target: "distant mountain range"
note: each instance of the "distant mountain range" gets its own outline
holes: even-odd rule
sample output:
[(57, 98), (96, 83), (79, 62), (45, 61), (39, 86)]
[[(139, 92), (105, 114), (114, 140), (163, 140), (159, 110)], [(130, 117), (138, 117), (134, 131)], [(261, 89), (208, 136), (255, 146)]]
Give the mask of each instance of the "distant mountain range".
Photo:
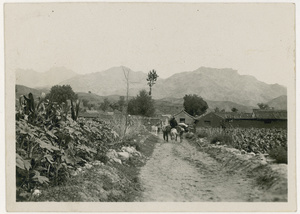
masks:
[[(284, 104), (284, 98), (287, 94), (286, 87), (276, 84), (267, 84), (256, 79), (255, 77), (247, 75), (240, 75), (236, 70), (230, 69), (221, 69), (201, 67), (194, 71), (183, 72), (175, 74), (170, 77), (165, 79), (159, 78), (153, 87), (152, 94), (153, 98), (157, 100), (169, 99), (179, 100), (183, 101), (184, 94), (196, 94), (204, 98), (209, 104), (210, 108), (215, 107), (224, 106), (228, 108), (234, 107), (245, 110), (257, 107), (257, 103), (266, 103), (277, 108), (283, 108)], [(17, 84), (24, 85), (32, 88), (43, 87), (49, 87), (56, 84), (67, 84), (71, 86), (75, 92), (86, 92), (90, 91), (95, 94), (102, 96), (119, 95), (126, 95), (126, 80), (124, 76), (124, 71), (129, 73), (129, 81), (130, 95), (134, 96), (142, 89), (149, 90), (146, 79), (148, 74), (138, 71), (134, 71), (125, 67), (114, 67), (104, 71), (82, 75), (79, 75), (68, 69), (62, 67), (60, 68), (52, 68), (47, 72), (41, 73), (30, 70), (17, 70), (16, 74), (17, 78)]]
[(282, 95), (287, 95), (287, 89), (284, 87), (277, 84), (267, 84), (258, 80), (252, 76), (244, 75), (239, 75), (236, 70), (228, 69), (218, 69), (202, 67), (194, 71), (178, 73), (166, 79), (154, 86), (153, 91), (154, 96), (159, 98), (168, 97), (174, 97), (178, 98), (182, 97), (186, 94), (198, 94), (206, 100), (217, 101), (230, 101), (242, 105), (251, 106), (255, 106), (260, 102), (264, 103), (270, 101), (270, 100)]
[(58, 84), (62, 81), (69, 79), (75, 76), (78, 76), (78, 74), (69, 69), (68, 69), (64, 67), (54, 67), (49, 70), (45, 72), (39, 72), (32, 70), (17, 69), (16, 72), (16, 84), (23, 85), (32, 88), (49, 88), (53, 86), (54, 85)]
[(58, 84), (63, 85), (70, 84), (74, 91), (79, 92), (86, 92), (90, 91), (101, 96), (116, 95), (126, 95), (126, 80), (124, 74), (125, 73), (129, 72), (129, 76), (130, 94), (135, 96), (141, 89), (148, 89), (147, 84), (146, 78), (146, 74), (142, 72), (135, 72), (128, 68), (124, 67), (114, 67), (104, 71), (88, 74), (76, 76), (70, 79), (64, 80)]

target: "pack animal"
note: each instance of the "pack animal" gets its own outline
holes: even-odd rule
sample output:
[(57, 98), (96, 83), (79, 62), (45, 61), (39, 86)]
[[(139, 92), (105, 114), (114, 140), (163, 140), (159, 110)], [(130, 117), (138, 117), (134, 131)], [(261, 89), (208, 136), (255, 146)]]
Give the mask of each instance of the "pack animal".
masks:
[(177, 129), (176, 128), (172, 128), (170, 132), (171, 140), (173, 140), (177, 141), (177, 138), (179, 134), (178, 133)]
[(184, 128), (180, 127), (181, 126), (176, 126), (176, 127), (171, 129), (171, 133), (170, 133), (172, 141), (174, 139), (176, 142), (177, 140), (178, 135), (180, 138), (180, 142), (182, 142), (183, 136), (183, 132), (185, 131)]
[(163, 139), (168, 142), (168, 137), (170, 134), (171, 130), (171, 126), (169, 125), (162, 125)]

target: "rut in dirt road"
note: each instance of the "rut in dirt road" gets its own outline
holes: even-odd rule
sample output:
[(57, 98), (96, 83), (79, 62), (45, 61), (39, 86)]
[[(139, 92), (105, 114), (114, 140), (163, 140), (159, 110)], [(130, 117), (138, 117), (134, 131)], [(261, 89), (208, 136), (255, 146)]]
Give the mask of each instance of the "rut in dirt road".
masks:
[(246, 178), (245, 176), (227, 172), (223, 169), (222, 165), (205, 153), (201, 152), (184, 140), (182, 143), (176, 142), (165, 142), (160, 140), (156, 146), (152, 156), (141, 170), (140, 175), (140, 179), (144, 190), (142, 198), (140, 200), (145, 202), (150, 201), (173, 202), (183, 202), (187, 201), (194, 202), (217, 201), (254, 201), (258, 200), (258, 193), (251, 186), (252, 181)]

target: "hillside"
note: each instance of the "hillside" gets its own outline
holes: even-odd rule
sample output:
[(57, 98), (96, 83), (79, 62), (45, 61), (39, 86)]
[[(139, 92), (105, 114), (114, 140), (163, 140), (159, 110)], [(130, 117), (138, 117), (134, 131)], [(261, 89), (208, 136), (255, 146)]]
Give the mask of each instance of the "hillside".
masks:
[(131, 96), (135, 96), (141, 89), (147, 89), (146, 74), (142, 72), (135, 72), (128, 68), (125, 67), (114, 67), (107, 70), (90, 74), (82, 75), (60, 82), (60, 85), (66, 84), (71, 85), (74, 91), (79, 92), (86, 92), (91, 91), (91, 92), (102, 96), (115, 95), (126, 95), (126, 81), (124, 75), (123, 68), (124, 68), (125, 72), (129, 71), (129, 80), (130, 90), (129, 92)]
[[(98, 95), (93, 93), (78, 92), (78, 98), (81, 100), (85, 99), (86, 100), (91, 104), (99, 105), (101, 103), (107, 98), (109, 102), (113, 103), (117, 102), (120, 98), (120, 96), (118, 95), (101, 96)], [(133, 98), (133, 96), (129, 96), (129, 100)]]
[(272, 101), (267, 102), (267, 103), (269, 106), (275, 108), (273, 109), (282, 110), (287, 110), (287, 97), (288, 96), (284, 95), (271, 100)]
[(52, 67), (51, 69), (45, 72), (39, 72), (32, 70), (17, 69), (16, 72), (16, 84), (21, 85), (22, 85), (33, 88), (46, 87), (50, 88), (51, 86), (55, 85), (64, 80), (69, 79), (73, 77), (78, 75), (78, 74), (69, 69), (68, 69), (64, 67)]
[(224, 109), (227, 112), (231, 112), (231, 109), (234, 108), (238, 109), (239, 113), (240, 112), (252, 113), (253, 109), (257, 107), (252, 106), (248, 106), (242, 105), (229, 101), (212, 101), (208, 100), (206, 101), (209, 107), (209, 111), (214, 111), (215, 108), (219, 108), (220, 110)]
[(277, 84), (270, 85), (260, 81), (251, 76), (243, 75), (239, 75), (236, 70), (228, 69), (218, 69), (202, 67), (194, 71), (178, 73), (166, 79), (163, 84), (157, 83), (153, 89), (153, 95), (157, 98), (170, 97), (181, 98), (186, 94), (196, 94), (202, 97), (206, 100), (219, 101), (230, 101), (241, 105), (254, 106), (259, 102), (266, 102), (279, 96), (287, 94), (286, 88)]
[(22, 95), (28, 96), (29, 93), (32, 93), (34, 97), (35, 98), (40, 97), (42, 92), (42, 91), (35, 89), (31, 88), (21, 85), (16, 85), (15, 88), (16, 95), (16, 99), (20, 99), (18, 98)]
[[(227, 101), (246, 106), (256, 106), (257, 103), (262, 102), (267, 102), (270, 100), (287, 93), (286, 88), (277, 84), (267, 84), (258, 80), (252, 76), (238, 74), (237, 70), (229, 69), (219, 69), (202, 67), (194, 71), (178, 73), (166, 79), (159, 78), (153, 89), (153, 99), (161, 99), (167, 97), (182, 98), (186, 94), (196, 94), (203, 97), (205, 100), (218, 101)], [(75, 77), (60, 83), (61, 84), (70, 84), (74, 90), (84, 92), (91, 91), (96, 94), (104, 96), (116, 94), (121, 95), (126, 95), (126, 84), (122, 67), (114, 67), (105, 71)], [(135, 96), (139, 90), (144, 89), (148, 90), (146, 79), (147, 74), (142, 72), (137, 72), (133, 71), (128, 68), (124, 68), (130, 71), (130, 95)]]

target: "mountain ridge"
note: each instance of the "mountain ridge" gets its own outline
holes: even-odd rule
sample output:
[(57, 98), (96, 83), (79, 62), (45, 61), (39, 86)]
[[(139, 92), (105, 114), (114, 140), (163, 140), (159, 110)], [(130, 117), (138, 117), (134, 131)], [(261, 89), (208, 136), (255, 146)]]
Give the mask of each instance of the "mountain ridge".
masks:
[[(166, 97), (182, 98), (187, 94), (196, 94), (207, 100), (216, 101), (227, 101), (246, 106), (256, 106), (257, 103), (265, 103), (280, 96), (287, 94), (287, 88), (278, 84), (268, 84), (258, 80), (254, 77), (250, 75), (240, 75), (237, 70), (229, 68), (210, 68), (202, 66), (195, 70), (191, 71), (186, 71), (174, 74), (166, 79), (159, 78), (152, 89), (152, 95), (154, 99), (160, 99)], [(102, 71), (81, 75), (77, 74), (67, 79), (60, 81), (55, 84), (64, 85), (69, 84), (75, 92), (86, 92), (90, 91), (101, 96), (117, 95), (126, 96), (126, 80), (124, 76), (124, 70), (129, 72), (129, 92), (130, 96), (136, 96), (141, 89), (149, 90), (146, 79), (148, 75), (141, 71), (134, 71), (124, 66), (117, 66)]]
[(50, 87), (58, 83), (63, 80), (69, 79), (73, 77), (79, 75), (73, 71), (62, 66), (63, 67), (53, 67), (48, 70), (44, 72), (38, 72), (31, 69), (20, 69), (20, 68), (16, 70), (16, 84), (22, 85), (33, 88)]

